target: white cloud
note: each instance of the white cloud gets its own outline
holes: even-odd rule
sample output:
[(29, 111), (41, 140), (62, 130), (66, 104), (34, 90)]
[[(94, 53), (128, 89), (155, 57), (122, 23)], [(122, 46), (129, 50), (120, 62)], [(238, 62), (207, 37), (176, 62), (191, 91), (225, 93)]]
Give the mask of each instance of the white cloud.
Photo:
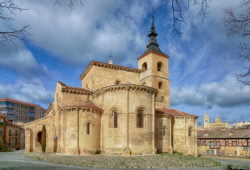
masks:
[(249, 105), (250, 103), (250, 88), (249, 86), (245, 86), (241, 84), (232, 76), (227, 76), (223, 81), (219, 82), (214, 82), (198, 85), (200, 86), (188, 86), (181, 88), (174, 88), (174, 86), (171, 90), (171, 104), (174, 105), (179, 105), (183, 104), (197, 106), (202, 106), (209, 107), (218, 106), (223, 108), (228, 107), (245, 105)]
[(139, 1), (130, 1), (129, 3), (126, 1), (108, 0), (102, 1), (98, 0), (84, 1), (84, 6), (78, 6), (72, 11), (66, 8), (58, 6), (55, 7), (51, 1), (36, 1), (26, 0), (19, 4), (22, 6), (29, 9), (16, 16), (15, 26), (30, 25), (30, 31), (32, 42), (39, 47), (72, 64), (81, 64), (93, 60), (108, 60), (109, 52), (111, 49), (117, 60), (125, 62), (128, 60), (127, 56), (131, 56), (135, 57), (135, 53), (139, 51), (143, 51), (145, 47), (145, 40), (146, 36), (141, 34), (139, 30), (142, 23), (148, 12), (151, 12), (151, 6), (159, 6), (161, 1), (157, 0), (154, 1), (150, 4)]
[(0, 66), (7, 68), (11, 70), (25, 75), (29, 75), (40, 72), (39, 67), (37, 62), (33, 55), (29, 50), (25, 49), (22, 45), (17, 42), (16, 44), (11, 44), (1, 45), (0, 48), (1, 53), (0, 54)]
[(38, 104), (42, 104), (43, 106), (47, 105), (52, 102), (53, 98), (53, 93), (45, 87), (41, 81), (42, 80), (36, 79), (25, 79), (27, 80), (22, 79), (24, 80), (19, 80), (12, 84), (0, 84), (0, 96), (2, 97), (6, 97), (24, 101)]

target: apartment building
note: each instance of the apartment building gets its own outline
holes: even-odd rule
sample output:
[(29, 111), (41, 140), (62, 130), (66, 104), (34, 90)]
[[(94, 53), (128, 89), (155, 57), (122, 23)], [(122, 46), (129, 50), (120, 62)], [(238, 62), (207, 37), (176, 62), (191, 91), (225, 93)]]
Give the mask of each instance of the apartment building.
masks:
[(8, 98), (0, 98), (0, 113), (4, 115), (9, 121), (20, 122), (27, 122), (31, 121), (44, 117), (45, 109), (40, 106), (36, 104), (29, 103)]

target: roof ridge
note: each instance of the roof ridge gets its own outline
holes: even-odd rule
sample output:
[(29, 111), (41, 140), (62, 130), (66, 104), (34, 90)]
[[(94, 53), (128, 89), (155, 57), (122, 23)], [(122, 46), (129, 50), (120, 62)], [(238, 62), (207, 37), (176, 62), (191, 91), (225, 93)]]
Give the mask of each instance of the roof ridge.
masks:
[(106, 63), (98, 61), (91, 61), (87, 67), (82, 73), (80, 76), (81, 81), (86, 75), (89, 71), (92, 66), (95, 65), (93, 66), (103, 67), (111, 69), (120, 70), (131, 72), (139, 73), (143, 72), (143, 70), (135, 68), (129, 67), (113, 64)]
[(198, 117), (198, 116), (188, 113), (178, 110), (171, 108), (161, 107), (163, 108), (156, 108), (156, 111), (158, 111), (162, 112), (166, 114), (169, 114), (173, 116), (187, 116)]

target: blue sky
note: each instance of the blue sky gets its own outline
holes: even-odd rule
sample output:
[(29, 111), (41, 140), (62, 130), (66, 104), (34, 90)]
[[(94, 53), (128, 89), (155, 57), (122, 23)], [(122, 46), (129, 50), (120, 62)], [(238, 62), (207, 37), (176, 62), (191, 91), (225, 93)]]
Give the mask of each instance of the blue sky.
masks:
[(148, 41), (148, 34), (150, 25), (152, 8), (156, 9), (155, 23), (161, 50), (170, 56), (169, 61), (169, 72), (171, 84), (171, 107), (200, 116), (200, 122), (204, 113), (209, 113), (213, 119), (217, 114), (225, 121), (233, 122), (250, 120), (250, 87), (241, 85), (235, 78), (235, 74), (241, 72), (245, 63), (237, 55), (235, 45), (240, 41), (239, 37), (227, 35), (227, 30), (223, 23), (224, 9), (239, 5), (233, 0), (222, 0), (218, 2), (214, 0), (209, 2), (208, 17), (203, 23), (197, 14), (200, 6), (191, 4), (189, 9), (183, 14), (186, 22), (180, 29), (184, 33), (180, 36), (173, 31), (172, 25), (173, 21), (169, 1), (163, 0), (144, 1), (140, 0), (84, 0), (84, 6), (78, 6), (72, 11), (66, 6), (54, 6), (51, 0), (25, 0), (21, 2), (15, 1), (21, 6), (30, 10), (11, 15), (6, 10), (5, 14), (14, 18), (14, 21), (0, 21), (0, 29), (6, 29), (10, 27), (18, 28), (25, 25), (29, 25), (29, 41), (18, 41), (14, 44), (0, 45), (0, 97), (8, 97), (35, 103), (47, 107), (53, 100), (56, 81), (61, 81), (71, 86), (81, 87), (79, 76), (91, 60), (95, 60), (104, 62), (108, 62), (110, 50), (115, 64), (132, 67), (138, 66), (136, 58), (144, 52)]

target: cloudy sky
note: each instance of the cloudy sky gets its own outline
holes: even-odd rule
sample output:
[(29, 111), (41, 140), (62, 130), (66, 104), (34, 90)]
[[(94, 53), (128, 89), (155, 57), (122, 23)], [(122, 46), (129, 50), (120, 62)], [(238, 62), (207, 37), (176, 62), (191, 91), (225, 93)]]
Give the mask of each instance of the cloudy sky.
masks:
[(0, 45), (0, 97), (8, 97), (39, 104), (46, 108), (52, 102), (55, 88), (56, 81), (61, 81), (71, 86), (81, 87), (79, 76), (91, 60), (106, 62), (110, 59), (108, 54), (112, 51), (113, 60), (115, 64), (132, 67), (138, 66), (136, 58), (144, 52), (148, 41), (147, 35), (149, 31), (152, 9), (156, 9), (155, 20), (156, 28), (159, 35), (158, 40), (161, 50), (170, 56), (169, 61), (171, 88), (171, 107), (198, 115), (200, 122), (205, 112), (209, 113), (213, 119), (217, 114), (225, 121), (233, 122), (250, 120), (250, 87), (242, 85), (235, 78), (235, 74), (241, 72), (244, 64), (241, 58), (237, 55), (235, 45), (241, 40), (237, 37), (226, 35), (227, 30), (223, 23), (224, 9), (237, 6), (239, 1), (231, 0), (209, 1), (208, 18), (203, 21), (198, 15), (199, 6), (191, 4), (189, 9), (184, 14), (186, 24), (181, 25), (182, 36), (173, 31), (173, 21), (171, 8), (169, 0), (152, 0), (148, 1), (136, 0), (83, 0), (83, 5), (78, 5), (72, 10), (64, 3), (55, 6), (52, 0), (25, 0), (16, 2), (20, 6), (28, 10), (18, 12), (14, 15), (4, 11), (5, 15), (15, 19), (10, 21), (0, 21), (0, 30), (6, 30), (10, 28), (19, 28), (28, 24), (29, 40), (21, 41)]

